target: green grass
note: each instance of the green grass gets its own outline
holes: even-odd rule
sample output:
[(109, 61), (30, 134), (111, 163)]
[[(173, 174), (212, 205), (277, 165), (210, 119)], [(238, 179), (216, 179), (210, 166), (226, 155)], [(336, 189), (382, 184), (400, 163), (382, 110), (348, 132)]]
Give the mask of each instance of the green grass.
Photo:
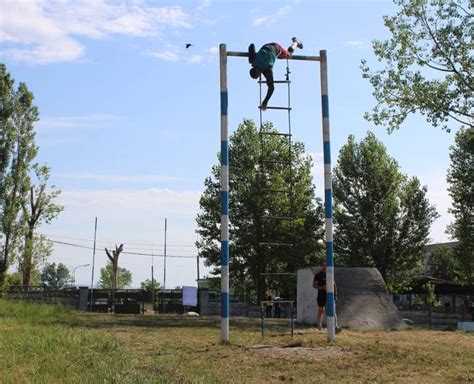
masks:
[(313, 328), (300, 327), (292, 340), (289, 335), (286, 321), (272, 320), (268, 326), (265, 339), (261, 339), (258, 319), (237, 319), (231, 321), (231, 343), (226, 345), (220, 343), (220, 320), (216, 318), (188, 318), (180, 316), (128, 315), (114, 315), (81, 313), (57, 306), (0, 301), (0, 383), (261, 383), (278, 382), (297, 383), (336, 382), (351, 383), (358, 382), (455, 383), (474, 382), (474, 335), (469, 333), (422, 330), (379, 332), (359, 332), (344, 330), (331, 345), (326, 342), (326, 333), (320, 333)]

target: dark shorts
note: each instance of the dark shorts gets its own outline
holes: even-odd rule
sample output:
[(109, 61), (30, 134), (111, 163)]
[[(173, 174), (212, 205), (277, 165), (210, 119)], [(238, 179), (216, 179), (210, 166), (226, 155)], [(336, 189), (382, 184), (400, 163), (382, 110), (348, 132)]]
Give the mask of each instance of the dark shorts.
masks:
[(318, 305), (318, 307), (325, 307), (326, 305), (326, 291), (318, 291), (317, 301)]

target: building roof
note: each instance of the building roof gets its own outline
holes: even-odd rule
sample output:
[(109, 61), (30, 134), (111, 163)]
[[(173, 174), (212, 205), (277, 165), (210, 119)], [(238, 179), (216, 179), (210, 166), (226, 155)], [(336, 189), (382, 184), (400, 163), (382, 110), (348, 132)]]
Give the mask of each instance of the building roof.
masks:
[(458, 283), (451, 281), (439, 279), (433, 277), (427, 276), (421, 276), (416, 278), (415, 277), (412, 287), (410, 291), (403, 292), (403, 293), (422, 294), (426, 294), (426, 289), (425, 287), (426, 283), (432, 283), (434, 286), (434, 294), (445, 294), (468, 295), (474, 295), (474, 284), (468, 285), (462, 285)]

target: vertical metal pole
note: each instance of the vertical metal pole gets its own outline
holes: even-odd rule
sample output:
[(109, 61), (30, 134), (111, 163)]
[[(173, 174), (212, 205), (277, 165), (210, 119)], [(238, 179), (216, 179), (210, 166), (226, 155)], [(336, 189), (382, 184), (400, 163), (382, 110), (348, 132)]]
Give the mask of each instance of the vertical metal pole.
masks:
[(200, 278), (200, 270), (199, 259), (199, 255), (197, 255), (197, 280), (201, 279)]
[(295, 311), (294, 302), (291, 302), (291, 336), (293, 339), (294, 331), (294, 325)]
[(165, 218), (165, 229), (164, 248), (164, 270), (163, 289), (163, 313), (165, 313), (166, 301), (166, 269), (167, 243), (167, 218)]
[(328, 341), (333, 341), (335, 338), (335, 314), (334, 291), (334, 270), (333, 247), (333, 230), (332, 207), (332, 191), (331, 168), (330, 141), (329, 109), (328, 94), (327, 61), (326, 50), (320, 50), (320, 57), (321, 69), (320, 73), (321, 79), (322, 117), (323, 139), (324, 169), (325, 205), (325, 219), (326, 263), (327, 267), (326, 272), (327, 301), (326, 310), (327, 319)]
[(91, 276), (91, 286), (90, 305), (90, 310), (92, 313), (93, 305), (93, 292), (94, 276), (95, 262), (96, 248), (96, 244), (97, 224), (97, 217), (95, 217), (95, 225), (94, 234), (93, 253), (92, 269)]
[[(197, 270), (197, 279), (196, 281), (198, 286), (198, 282), (200, 279), (200, 271), (199, 258), (199, 254), (198, 252), (196, 256)], [(197, 243), (199, 243), (199, 234), (197, 234)]]
[(225, 44), (220, 44), (220, 90), (221, 112), (221, 173), (220, 177), (221, 191), (221, 342), (229, 342), (229, 220), (228, 216), (229, 212), (229, 164), (228, 141), (228, 101), (227, 78), (227, 52)]
[(151, 292), (152, 310), (156, 309), (155, 308), (155, 293), (154, 274), (154, 255), (153, 242), (152, 245), (152, 253), (151, 260), (152, 258), (151, 273), (151, 285), (152, 283)]

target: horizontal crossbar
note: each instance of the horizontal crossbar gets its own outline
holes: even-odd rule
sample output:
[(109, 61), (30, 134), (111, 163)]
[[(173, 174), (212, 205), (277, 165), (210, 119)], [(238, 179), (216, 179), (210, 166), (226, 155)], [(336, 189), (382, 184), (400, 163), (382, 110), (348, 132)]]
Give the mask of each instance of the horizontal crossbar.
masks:
[[(288, 60), (294, 60), (313, 61), (320, 61), (320, 56), (310, 56), (298, 55), (294, 55), (290, 57), (289, 56)], [(226, 56), (243, 57), (247, 57), (249, 56), (248, 52), (244, 52), (228, 51)]]
[[(288, 80), (276, 80), (272, 82), (276, 84), (281, 84), (281, 83), (285, 84), (289, 84), (292, 82)], [(268, 82), (264, 80), (261, 81), (258, 81), (259, 84), (265, 84)]]
[(267, 273), (260, 273), (260, 276), (264, 276), (281, 275), (295, 275), (295, 273), (285, 272), (276, 273), (274, 272), (275, 273), (269, 272), (265, 272)]
[(260, 302), (262, 306), (273, 304), (289, 304), (293, 305), (294, 303), (294, 301), (290, 300), (274, 300), (270, 301), (266, 300), (267, 301), (262, 301)]

